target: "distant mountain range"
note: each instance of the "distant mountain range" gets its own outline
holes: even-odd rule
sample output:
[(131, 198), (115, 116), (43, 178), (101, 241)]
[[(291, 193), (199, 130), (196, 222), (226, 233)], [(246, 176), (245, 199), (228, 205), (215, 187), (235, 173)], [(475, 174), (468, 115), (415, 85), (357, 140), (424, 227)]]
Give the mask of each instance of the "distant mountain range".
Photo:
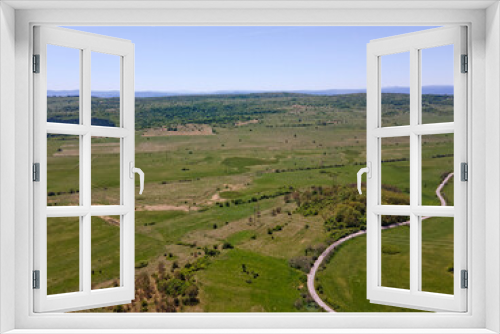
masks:
[[(176, 96), (199, 95), (232, 95), (241, 94), (264, 93), (293, 93), (330, 96), (346, 94), (365, 93), (367, 89), (329, 89), (325, 90), (297, 90), (275, 91), (243, 90), (227, 90), (208, 92), (184, 91), (172, 92), (150, 91), (136, 91), (135, 96), (139, 98), (142, 97), (155, 97)], [(435, 85), (431, 86), (422, 86), (422, 94), (453, 95), (453, 86), (443, 85)], [(77, 90), (47, 90), (47, 96), (54, 97), (58, 97), (77, 96), (80, 92)], [(382, 88), (382, 93), (396, 93), (409, 94), (409, 87), (403, 87), (395, 86)], [(92, 91), (92, 96), (104, 98), (119, 97), (119, 91)]]

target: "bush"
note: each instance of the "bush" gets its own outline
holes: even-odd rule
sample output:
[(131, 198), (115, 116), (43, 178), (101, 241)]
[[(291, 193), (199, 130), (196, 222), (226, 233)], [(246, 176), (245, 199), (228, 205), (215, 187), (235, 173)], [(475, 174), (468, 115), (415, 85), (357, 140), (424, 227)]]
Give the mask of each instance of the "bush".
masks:
[(304, 299), (300, 298), (296, 300), (295, 299), (294, 306), (297, 310), (301, 310), (303, 307), (303, 300)]
[(232, 244), (226, 241), (225, 241), (222, 246), (222, 249), (232, 249), (235, 247)]
[(213, 257), (217, 256), (220, 252), (220, 251), (212, 249), (208, 249), (206, 246), (204, 249), (205, 255)]
[(123, 305), (118, 305), (113, 308), (113, 312), (120, 313), (125, 312)]
[(160, 290), (171, 296), (176, 297), (184, 294), (187, 288), (189, 283), (180, 279), (176, 278), (172, 278), (174, 279), (160, 281), (158, 285), (159, 290)]
[(312, 256), (299, 256), (297, 257), (291, 258), (289, 261), (289, 265), (293, 268), (300, 270), (308, 274), (311, 269), (314, 262), (314, 261)]

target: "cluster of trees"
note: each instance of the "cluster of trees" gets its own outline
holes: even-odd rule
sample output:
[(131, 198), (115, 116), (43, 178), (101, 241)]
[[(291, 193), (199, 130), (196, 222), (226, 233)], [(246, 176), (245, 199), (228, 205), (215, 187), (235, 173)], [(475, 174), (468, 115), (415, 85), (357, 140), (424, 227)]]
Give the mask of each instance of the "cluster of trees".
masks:
[[(79, 123), (79, 111), (80, 105), (78, 96), (73, 96), (61, 97), (53, 96), (47, 98), (47, 120), (50, 122), (77, 124)], [(116, 126), (120, 124), (120, 98), (94, 98), (93, 96), (91, 103), (92, 116), (91, 119), (91, 124), (99, 126)]]
[[(359, 195), (354, 185), (336, 185), (330, 187), (314, 186), (302, 191), (296, 191), (291, 195), (298, 207), (295, 211), (305, 216), (321, 216), (324, 222), (324, 226), (333, 241), (337, 240), (348, 234), (352, 233), (359, 230), (366, 229), (366, 199), (365, 195)], [(409, 205), (409, 198), (407, 194), (403, 193), (395, 186), (383, 186), (383, 202), (388, 204), (401, 205)], [(400, 221), (404, 221), (405, 217), (391, 216), (382, 216), (382, 225), (388, 225)]]
[[(256, 196), (249, 196), (241, 198), (231, 199), (230, 201), (222, 202), (216, 202), (215, 205), (221, 207), (229, 207), (232, 205), (241, 205), (247, 203), (255, 203), (260, 201), (274, 198), (282, 196), (288, 196), (295, 189), (291, 187), (285, 187), (279, 190), (273, 192), (261, 194)], [(280, 211), (273, 214), (274, 215), (281, 212), (281, 207), (276, 209)]]
[[(146, 312), (150, 311), (161, 312), (177, 312), (182, 311), (185, 306), (193, 306), (199, 304), (199, 284), (196, 280), (195, 273), (206, 268), (210, 262), (210, 257), (217, 256), (220, 252), (215, 245), (212, 250), (207, 247), (203, 248), (204, 254), (192, 262), (187, 262), (181, 267), (177, 261), (173, 261), (168, 271), (167, 264), (163, 261), (159, 262), (156, 270), (152, 274), (148, 271), (143, 271), (136, 276), (135, 284), (136, 288), (135, 293), (135, 298), (130, 304), (96, 309), (96, 311), (119, 312)], [(232, 249), (226, 245), (223, 249)], [(170, 253), (168, 257), (174, 257)]]
[[(219, 248), (226, 250), (234, 249), (234, 245), (226, 241), (221, 245), (214, 245), (211, 247), (197, 247), (196, 243), (184, 245), (198, 249), (192, 254), (196, 259), (192, 262), (187, 262), (182, 267), (177, 260), (172, 262), (169, 270), (167, 270), (167, 264), (160, 260), (156, 269), (152, 274), (150, 271), (143, 271), (136, 276), (135, 287), (135, 299), (129, 304), (96, 309), (95, 311), (104, 312), (176, 312), (182, 311), (187, 306), (193, 306), (200, 303), (199, 294), (200, 288), (195, 276), (197, 272), (207, 268), (211, 261), (211, 258), (218, 256), (220, 252)], [(245, 265), (242, 270), (252, 276), (251, 279), (255, 279), (259, 277), (258, 273), (252, 270), (249, 272)], [(172, 253), (165, 253), (165, 258), (174, 258)]]
[[(262, 118), (262, 115), (285, 113), (297, 105), (315, 108), (334, 108), (340, 110), (364, 110), (366, 106), (366, 97), (364, 93), (328, 96), (288, 93), (261, 93), (257, 94), (232, 94), (158, 97), (136, 98), (136, 129), (141, 129), (164, 126), (174, 129), (180, 124), (199, 123), (222, 127), (234, 126), (234, 123)], [(79, 97), (75, 96), (67, 97), (48, 97), (48, 120), (54, 122), (79, 123)], [(92, 125), (116, 126), (119, 122), (120, 101), (118, 97), (109, 98), (102, 98), (92, 97)], [(424, 94), (422, 98), (422, 109), (424, 113), (433, 113), (440, 116), (453, 114), (453, 95), (432, 95)], [(408, 112), (409, 100), (409, 94), (387, 93), (382, 93), (382, 100), (384, 116), (396, 115)], [(301, 124), (291, 125), (286, 126), (307, 126), (310, 124)]]

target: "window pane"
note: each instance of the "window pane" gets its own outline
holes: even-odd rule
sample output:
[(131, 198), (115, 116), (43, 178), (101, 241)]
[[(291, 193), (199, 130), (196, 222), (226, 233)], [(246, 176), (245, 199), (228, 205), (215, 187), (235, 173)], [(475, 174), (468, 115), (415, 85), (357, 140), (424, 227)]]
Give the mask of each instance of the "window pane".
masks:
[(421, 50), (421, 67), (422, 71), (421, 75), (422, 95), (422, 124), (444, 122), (453, 122), (454, 118), (453, 114), (454, 80), (453, 72), (454, 66), (453, 45), (437, 47)]
[(77, 49), (51, 45), (47, 45), (47, 121), (50, 122), (78, 124), (80, 121), (79, 113), (80, 105), (80, 58), (81, 50)]
[(422, 205), (440, 205), (453, 206), (454, 192), (454, 176), (449, 174), (453, 173), (454, 156), (454, 134), (440, 134), (438, 135), (427, 135), (421, 137), (422, 145)]
[(381, 244), (381, 286), (404, 289), (410, 289), (410, 217), (406, 216), (381, 216), (382, 231)]
[(423, 217), (421, 225), (422, 229), (421, 233), (422, 239), (422, 291), (450, 294), (454, 293), (453, 283), (454, 269), (454, 219), (447, 217)]
[(92, 183), (91, 187), (92, 193), (92, 205), (118, 205), (121, 203), (120, 194), (120, 138), (92, 137), (91, 142), (92, 160), (91, 175)]
[(120, 126), (120, 101), (121, 79), (121, 57), (114, 55), (105, 54), (96, 52), (91, 52), (91, 96), (92, 94), (91, 121), (91, 125), (118, 127)]
[(79, 155), (79, 136), (69, 135), (61, 135), (47, 134), (47, 206), (58, 206), (79, 205), (79, 183), (80, 181), (79, 176), (80, 172), (79, 163), (80, 158)]
[(100, 289), (120, 286), (120, 232), (121, 216), (97, 216), (92, 218), (91, 236), (92, 289)]
[(80, 217), (65, 217), (63, 218), (47, 218), (47, 295), (72, 292), (76, 292), (80, 290), (79, 285), (79, 272), (80, 266), (79, 261)]
[(410, 57), (408, 51), (403, 53), (381, 56), (381, 91), (382, 95), (381, 108), (381, 120), (382, 126), (398, 126), (410, 124), (410, 103), (409, 99), (410, 75)]
[(381, 193), (381, 203), (387, 205), (409, 205), (410, 179), (410, 168), (409, 155), (410, 157), (409, 137), (393, 137), (391, 138), (381, 138), (382, 155), (381, 170), (381, 182), (382, 186)]

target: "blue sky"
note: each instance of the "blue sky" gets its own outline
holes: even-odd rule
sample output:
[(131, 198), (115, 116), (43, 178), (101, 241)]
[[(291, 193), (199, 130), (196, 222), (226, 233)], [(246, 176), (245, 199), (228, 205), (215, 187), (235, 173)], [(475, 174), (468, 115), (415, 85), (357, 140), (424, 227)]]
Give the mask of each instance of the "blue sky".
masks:
[[(221, 90), (288, 90), (353, 89), (366, 88), (366, 45), (370, 40), (427, 29), (431, 27), (272, 27), (67, 27), (74, 29), (131, 40), (135, 44), (136, 60), (135, 66), (136, 78), (136, 91), (182, 91), (205, 92)], [(75, 70), (78, 59), (67, 51), (63, 52), (51, 50), (48, 61), (49, 70), (48, 89), (65, 90), (78, 89), (78, 74)], [(423, 57), (423, 81), (425, 85), (450, 85), (454, 82), (450, 62), (451, 46), (432, 49), (432, 57)], [(92, 55), (92, 90), (110, 90), (119, 89), (117, 61), (114, 56)], [(408, 55), (395, 55), (393, 60), (382, 61), (383, 68), (382, 73), (383, 86), (408, 86)]]

